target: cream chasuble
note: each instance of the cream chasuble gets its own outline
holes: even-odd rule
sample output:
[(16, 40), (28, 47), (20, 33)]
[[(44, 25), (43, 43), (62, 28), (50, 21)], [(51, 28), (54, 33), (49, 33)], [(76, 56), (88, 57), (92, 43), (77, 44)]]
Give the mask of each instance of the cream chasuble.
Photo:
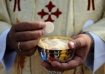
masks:
[[(20, 22), (25, 21), (50, 21), (54, 23), (55, 28), (53, 33), (45, 35), (45, 36), (49, 36), (58, 35), (66, 36), (70, 37), (78, 34), (82, 32), (82, 29), (84, 25), (88, 20), (93, 20), (91, 21), (95, 22), (92, 27), (85, 29), (87, 31), (93, 31), (91, 32), (98, 34), (105, 42), (105, 32), (101, 31), (101, 33), (97, 32), (97, 29), (104, 29), (105, 25), (105, 19), (101, 20), (102, 17), (104, 13), (104, 10), (105, 0), (0, 0), (0, 33), (1, 33), (6, 29), (11, 27), (12, 26), (11, 24)], [(21, 55), (17, 55), (14, 65), (10, 71), (8, 72), (3, 69), (2, 65), (0, 65), (0, 73), (3, 74), (49, 74), (48, 70), (41, 66), (41, 63), (42, 61), (37, 51), (33, 56), (29, 57), (26, 57)], [(72, 70), (66, 71), (62, 74), (92, 74), (92, 72), (84, 65), (82, 65)], [(104, 74), (105, 69), (103, 64), (98, 70), (97, 70), (95, 74)], [(102, 26), (101, 28), (97, 27), (101, 25)], [(97, 21), (102, 20), (99, 22)]]

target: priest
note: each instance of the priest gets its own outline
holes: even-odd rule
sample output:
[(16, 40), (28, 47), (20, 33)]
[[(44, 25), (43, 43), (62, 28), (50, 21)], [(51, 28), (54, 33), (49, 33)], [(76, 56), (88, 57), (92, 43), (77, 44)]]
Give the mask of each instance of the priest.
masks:
[[(105, 0), (0, 0), (0, 63), (1, 61), (0, 68), (0, 73), (3, 74), (49, 74), (49, 70), (56, 71), (60, 71), (64, 73), (62, 74), (93, 74), (91, 73), (98, 74), (104, 74), (105, 52), (105, 16), (104, 12), (105, 8)], [(51, 65), (47, 64), (47, 63), (42, 61), (37, 51), (36, 47), (38, 43), (38, 38), (42, 37), (43, 36), (53, 36), (55, 35), (59, 35), (67, 37), (71, 37), (75, 39), (72, 43), (68, 43), (69, 48), (72, 48), (76, 50), (73, 59), (67, 62), (63, 63), (57, 62), (58, 61), (51, 62)], [(48, 21), (54, 23), (55, 28), (53, 32), (49, 34), (45, 33), (46, 32), (42, 29), (45, 27), (45, 22), (47, 22)]]

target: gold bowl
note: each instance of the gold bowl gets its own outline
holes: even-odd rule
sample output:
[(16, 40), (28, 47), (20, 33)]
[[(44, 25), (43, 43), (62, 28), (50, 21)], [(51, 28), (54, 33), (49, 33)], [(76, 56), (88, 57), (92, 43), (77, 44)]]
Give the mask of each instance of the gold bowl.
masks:
[[(71, 59), (72, 59), (73, 55), (75, 51), (74, 49), (64, 48), (56, 49), (58, 48), (52, 48), (54, 49), (49, 48), (45, 48), (41, 43), (45, 41), (46, 39), (51, 40), (57, 38), (55, 39), (59, 39), (63, 41), (69, 41), (67, 42), (74, 40), (71, 38), (60, 36), (51, 36), (49, 37), (45, 37), (40, 39), (38, 45), (38, 50), (40, 55), (42, 59), (43, 60), (49, 62), (56, 60), (57, 61), (61, 62), (65, 62)], [(41, 41), (41, 42), (40, 43), (40, 41)], [(68, 44), (67, 45), (68, 47)]]

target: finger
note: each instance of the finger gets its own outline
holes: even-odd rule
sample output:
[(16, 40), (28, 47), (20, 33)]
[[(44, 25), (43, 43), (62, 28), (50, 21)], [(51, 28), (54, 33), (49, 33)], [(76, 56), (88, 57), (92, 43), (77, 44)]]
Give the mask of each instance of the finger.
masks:
[(46, 63), (47, 62), (42, 62), (42, 66), (49, 70), (54, 71), (62, 71), (63, 73), (64, 69), (60, 68), (62, 67), (60, 62), (54, 61), (50, 64)]
[(51, 67), (51, 64), (48, 62), (44, 61), (40, 64), (44, 67), (48, 66)]
[(20, 52), (22, 54), (26, 56), (30, 56), (34, 54), (36, 50), (37, 49), (33, 48), (28, 51), (24, 51)]
[(52, 68), (48, 66), (46, 66), (47, 69), (59, 71), (69, 70), (73, 69), (78, 66), (82, 64), (84, 62), (81, 60), (82, 59), (76, 56), (74, 59), (66, 63), (60, 63), (56, 61), (54, 61), (50, 64), (54, 67)]
[[(73, 69), (81, 65), (81, 63), (82, 65), (84, 61), (78, 56), (76, 56), (72, 59), (74, 60), (69, 61), (67, 64), (66, 63), (64, 69), (67, 70), (65, 69), (69, 70)], [(63, 65), (63, 64), (62, 63), (62, 65)]]
[(20, 42), (19, 49), (20, 47), (21, 51), (28, 51), (36, 46), (37, 46), (38, 42), (38, 39), (34, 40), (33, 40), (22, 42)]
[(75, 49), (75, 45), (74, 42), (70, 41), (68, 44), (68, 47), (71, 49)]
[(42, 66), (49, 70), (52, 70), (52, 65), (49, 63), (45, 61), (44, 60), (41, 64)]
[[(86, 45), (84, 40), (83, 42), (81, 38), (81, 40), (79, 39), (74, 40), (73, 42), (69, 42), (68, 45), (70, 49), (74, 49), (75, 50), (74, 54), (75, 52), (74, 56), (78, 56), (79, 57), (83, 60), (85, 60), (85, 59), (87, 55), (88, 50), (85, 45)], [(85, 52), (84, 53), (84, 51), (85, 51)]]
[(86, 40), (85, 42), (82, 38), (78, 38), (74, 40), (73, 41), (68, 43), (69, 48), (75, 49), (83, 47), (86, 45)]
[(72, 39), (74, 39), (78, 38), (78, 36), (73, 36)]
[(21, 32), (17, 32), (15, 36), (17, 40), (17, 41), (21, 41), (32, 40), (39, 38), (44, 34), (45, 34), (44, 30), (37, 30), (35, 31), (27, 31)]
[(29, 31), (32, 30), (30, 31), (35, 30), (43, 29), (45, 27), (45, 23), (43, 22), (20, 22), (22, 23), (17, 23), (17, 24), (13, 26), (16, 32), (25, 31)]

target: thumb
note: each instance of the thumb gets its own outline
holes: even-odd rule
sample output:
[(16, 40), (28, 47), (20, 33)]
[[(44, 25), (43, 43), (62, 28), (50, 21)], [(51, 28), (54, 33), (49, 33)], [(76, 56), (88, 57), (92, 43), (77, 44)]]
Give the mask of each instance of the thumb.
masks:
[(68, 47), (71, 49), (75, 49), (75, 45), (74, 42), (70, 41), (68, 44)]
[(75, 49), (85, 46), (86, 42), (82, 41), (84, 40), (79, 38), (78, 39), (74, 39), (76, 40), (71, 41), (68, 43), (68, 47), (71, 49)]

